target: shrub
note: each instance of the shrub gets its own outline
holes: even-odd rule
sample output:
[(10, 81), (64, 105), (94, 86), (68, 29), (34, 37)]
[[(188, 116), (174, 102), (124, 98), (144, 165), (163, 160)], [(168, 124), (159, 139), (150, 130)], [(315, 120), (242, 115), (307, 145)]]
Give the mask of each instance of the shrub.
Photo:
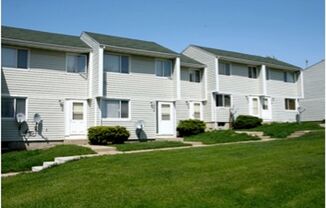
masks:
[(261, 125), (262, 121), (263, 120), (257, 117), (245, 115), (241, 115), (237, 117), (235, 123), (234, 121), (233, 127), (236, 129), (245, 129), (254, 128)]
[(112, 142), (114, 144), (120, 144), (125, 142), (129, 138), (130, 134), (128, 130), (124, 127), (118, 126), (95, 126), (97, 127), (92, 127), (88, 129), (88, 137), (89, 141), (91, 144), (104, 145), (108, 143), (108, 142)]
[(206, 124), (203, 121), (190, 119), (188, 120), (184, 120), (180, 121), (177, 127), (177, 130), (179, 134), (179, 136), (187, 136), (199, 134), (204, 132), (206, 128)]

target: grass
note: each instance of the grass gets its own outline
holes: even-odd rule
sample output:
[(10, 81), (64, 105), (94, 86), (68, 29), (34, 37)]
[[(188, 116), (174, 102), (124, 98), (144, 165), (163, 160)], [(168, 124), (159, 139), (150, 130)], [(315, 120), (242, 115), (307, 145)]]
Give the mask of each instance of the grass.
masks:
[(141, 142), (129, 143), (113, 145), (120, 151), (131, 151), (136, 150), (153, 149), (164, 148), (173, 147), (190, 146), (190, 144), (185, 144), (181, 142), (171, 141), (150, 141), (146, 142)]
[(169, 207), (189, 207), (196, 208), (213, 207), (232, 208), (236, 207), (249, 208), (267, 208), (276, 207), (299, 208), (309, 207), (320, 208), (325, 207), (325, 192), (324, 188), (325, 180), (325, 159), (324, 132), (318, 131), (297, 139), (272, 141), (263, 143), (238, 144), (230, 145), (144, 153), (94, 157), (68, 163), (36, 173), (20, 175), (2, 179), (2, 205), (7, 208), (52, 207), (74, 208), (85, 207), (95, 207), (99, 208), (110, 207), (142, 207), (146, 208)]
[(36, 166), (41, 165), (45, 161), (52, 161), (55, 157), (64, 156), (70, 156), (88, 154), (92, 154), (96, 152), (88, 148), (75, 145), (57, 145), (57, 146), (47, 149), (36, 150), (22, 151), (15, 151), (2, 154), (1, 162), (2, 164), (2, 173), (24, 171), (31, 170), (32, 166)]
[(250, 136), (244, 133), (240, 134), (233, 132), (235, 131), (229, 130), (214, 130), (216, 131), (205, 132), (197, 135), (186, 137), (185, 136), (185, 141), (199, 141), (203, 143), (204, 144), (226, 143), (231, 142), (245, 141), (254, 140), (258, 140), (261, 138)]
[(266, 135), (270, 136), (274, 138), (285, 138), (296, 131), (307, 130), (315, 130), (324, 129), (323, 127), (319, 126), (320, 122), (303, 122), (299, 124), (297, 123), (277, 123), (276, 122), (269, 124), (265, 124), (261, 126), (252, 129), (248, 129), (248, 130), (253, 131), (260, 131), (264, 132), (264, 135)]

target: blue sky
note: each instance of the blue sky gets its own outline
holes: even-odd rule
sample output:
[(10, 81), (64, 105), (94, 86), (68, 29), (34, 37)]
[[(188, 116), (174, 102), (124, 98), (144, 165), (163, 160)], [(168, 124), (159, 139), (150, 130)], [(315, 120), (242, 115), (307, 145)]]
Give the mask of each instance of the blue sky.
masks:
[(318, 0), (198, 0), (163, 0), (159, 1), (149, 0), (94, 0), (90, 1), (74, 0), (58, 0), (52, 1), (48, 0), (2, 0), (2, 24), (11, 26), (76, 35), (80, 35), (80, 31), (88, 31), (154, 41), (180, 53), (188, 44), (195, 44), (210, 47), (264, 56), (274, 56), (279, 59), (299, 66), (304, 67), (306, 58), (310, 65), (324, 58), (324, 0)]

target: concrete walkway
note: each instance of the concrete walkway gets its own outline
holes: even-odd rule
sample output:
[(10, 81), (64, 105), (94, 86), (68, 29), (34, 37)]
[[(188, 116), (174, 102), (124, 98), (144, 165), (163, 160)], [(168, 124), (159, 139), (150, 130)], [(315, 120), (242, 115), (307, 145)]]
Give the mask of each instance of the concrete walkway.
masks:
[[(16, 172), (1, 174), (1, 177), (5, 177), (14, 176), (21, 173), (25, 173), (38, 172), (45, 169), (65, 163), (71, 161), (78, 160), (84, 158), (99, 156), (105, 155), (128, 154), (161, 151), (174, 150), (185, 149), (202, 147), (215, 146), (223, 146), (236, 144), (257, 143), (279, 140), (278, 138), (272, 138), (269, 136), (263, 136), (263, 132), (253, 131), (234, 131), (237, 133), (245, 133), (249, 135), (258, 137), (262, 140), (256, 140), (242, 141), (225, 143), (207, 144), (203, 144), (202, 142), (198, 142), (182, 141), (186, 144), (192, 144), (189, 146), (173, 147), (154, 149), (137, 150), (131, 151), (118, 151), (115, 147), (109, 146), (92, 145), (86, 144), (81, 146), (89, 148), (96, 152), (96, 154), (83, 155), (73, 156), (61, 157), (57, 157), (52, 161), (47, 161), (43, 162), (43, 165), (39, 166), (34, 166), (31, 171)], [(296, 138), (302, 136), (306, 133), (312, 132), (309, 130), (305, 131), (297, 131), (288, 136), (287, 138)]]

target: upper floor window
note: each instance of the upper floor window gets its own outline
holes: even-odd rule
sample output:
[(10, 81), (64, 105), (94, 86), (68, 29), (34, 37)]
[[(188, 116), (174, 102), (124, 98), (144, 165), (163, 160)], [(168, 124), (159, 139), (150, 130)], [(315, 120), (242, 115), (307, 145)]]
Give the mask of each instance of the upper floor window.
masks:
[(156, 76), (165, 77), (170, 77), (172, 73), (172, 62), (169, 60), (156, 60), (155, 65)]
[(119, 118), (125, 119), (129, 118), (129, 101), (127, 100), (120, 100), (110, 99), (106, 99), (102, 101), (102, 118), (106, 118), (121, 119)]
[(189, 72), (189, 81), (192, 82), (198, 82), (199, 84), (200, 80), (200, 72), (201, 71), (197, 70), (190, 69)]
[(284, 80), (284, 82), (288, 82), (293, 83), (295, 82), (295, 73), (293, 72), (283, 72)]
[(285, 101), (285, 109), (288, 110), (296, 110), (296, 100), (294, 99), (290, 99), (286, 98)]
[(125, 73), (128, 74), (129, 72), (129, 56), (118, 55), (112, 54), (104, 54), (104, 64), (103, 69), (106, 73), (107, 72)]
[(68, 54), (66, 57), (67, 60), (66, 67), (67, 72), (74, 73), (84, 73), (86, 72), (87, 62), (86, 55), (76, 54)]
[(217, 94), (216, 97), (216, 106), (219, 107), (230, 107), (231, 105), (231, 96), (226, 94)]
[(266, 80), (269, 80), (270, 78), (270, 69), (268, 68), (266, 68)]
[(24, 49), (20, 49), (5, 47), (3, 47), (2, 50), (2, 66), (5, 67), (17, 68), (26, 69), (28, 68), (28, 50)]
[(253, 78), (256, 79), (258, 77), (257, 68), (255, 67), (249, 66), (248, 69), (248, 76), (249, 78)]
[(230, 76), (230, 64), (228, 63), (224, 63), (220, 62), (219, 65), (219, 74), (223, 75), (227, 75)]
[(6, 97), (2, 97), (1, 102), (1, 112), (2, 118), (15, 118), (15, 116), (19, 113), (24, 113), (22, 114), (26, 115), (26, 98), (22, 98)]

